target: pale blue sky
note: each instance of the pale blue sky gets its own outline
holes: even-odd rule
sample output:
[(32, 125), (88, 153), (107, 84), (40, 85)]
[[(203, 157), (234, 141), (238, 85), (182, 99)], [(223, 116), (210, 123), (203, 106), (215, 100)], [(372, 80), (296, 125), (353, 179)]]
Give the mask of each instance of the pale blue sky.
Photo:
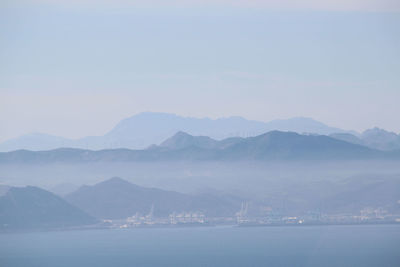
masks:
[(69, 4), (35, 4), (31, 1), (18, 1), (17, 4), (0, 6), (0, 141), (30, 132), (43, 132), (72, 138), (103, 134), (121, 119), (143, 111), (158, 111), (175, 113), (180, 115), (212, 118), (235, 115), (264, 121), (297, 116), (311, 117), (333, 126), (360, 131), (375, 126), (400, 133), (400, 13), (395, 1), (378, 2), (368, 1), (363, 5), (358, 1), (349, 1), (350, 6), (333, 1), (327, 6), (318, 5), (316, 1), (306, 1), (304, 6), (292, 8), (287, 0), (284, 5), (273, 6), (271, 2), (255, 1), (251, 7), (242, 3), (231, 5), (219, 0), (218, 5), (171, 5), (144, 7), (121, 1), (116, 5), (94, 5), (94, 1)]

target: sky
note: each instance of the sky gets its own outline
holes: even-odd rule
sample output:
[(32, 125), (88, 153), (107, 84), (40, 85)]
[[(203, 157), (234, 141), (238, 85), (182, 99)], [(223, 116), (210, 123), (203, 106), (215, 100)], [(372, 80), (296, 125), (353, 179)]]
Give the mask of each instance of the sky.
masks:
[(19, 0), (0, 2), (0, 142), (28, 133), (39, 132), (71, 138), (77, 138), (89, 135), (103, 135), (122, 119), (144, 111), (166, 112), (186, 116), (213, 118), (235, 116), (264, 121), (301, 116), (313, 118), (332, 126), (350, 130), (362, 131), (376, 126), (399, 133), (400, 129), (400, 2), (388, 0), (285, 1), (192, 1), (102, 1), (86, 0), (80, 1)]

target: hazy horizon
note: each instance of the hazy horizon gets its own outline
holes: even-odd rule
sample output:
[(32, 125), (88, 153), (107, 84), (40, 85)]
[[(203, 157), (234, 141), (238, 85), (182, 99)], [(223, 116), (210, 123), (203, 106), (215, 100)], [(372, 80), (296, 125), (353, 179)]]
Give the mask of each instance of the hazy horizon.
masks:
[[(309, 119), (326, 125), (327, 126), (350, 132), (355, 132), (359, 134), (363, 133), (364, 131), (376, 128), (382, 129), (389, 132), (393, 132), (400, 135), (400, 132), (391, 131), (387, 129), (374, 126), (364, 129), (358, 131), (353, 129), (342, 129), (333, 125), (328, 124), (322, 121), (318, 121), (311, 117), (297, 116), (285, 118), (279, 118), (273, 119), (269, 121), (265, 121), (249, 119), (243, 116), (237, 115), (228, 116), (224, 117), (213, 117), (203, 116), (205, 117), (187, 116), (175, 113), (161, 112), (148, 111), (144, 111), (132, 115), (127, 117), (122, 118), (109, 128), (102, 132), (95, 133), (91, 135), (81, 135), (72, 137), (64, 135), (55, 135), (48, 132), (41, 132), (35, 131), (31, 132), (27, 132), (17, 136), (13, 136), (4, 140), (0, 139), (0, 143), (6, 141), (10, 140), (27, 135), (38, 134), (51, 135), (59, 137), (67, 138), (68, 139), (75, 140), (83, 138), (90, 136), (102, 136), (108, 133), (118, 125), (122, 121), (141, 114), (149, 113), (160, 114), (173, 115), (184, 118), (191, 119), (207, 119), (217, 121), (215, 120), (234, 118), (241, 118), (246, 120), (267, 123), (275, 121), (282, 121), (294, 119)], [(296, 132), (302, 134), (302, 132)], [(185, 132), (185, 131), (181, 129), (182, 131)]]
[(332, 1), (321, 3), (314, 1), (301, 1), (293, 6), (289, 2), (257, 1), (250, 3), (246, 1), (220, 1), (216, 3), (191, 1), (183, 3), (179, 1), (146, 4), (142, 1), (110, 3), (104, 1), (96, 5), (91, 1), (58, 2), (26, 0), (0, 5), (1, 62), (0, 67), (0, 142), (26, 133), (39, 132), (70, 138), (104, 134), (122, 119), (144, 111), (159, 111), (194, 117), (208, 117), (213, 118), (239, 116), (254, 120), (265, 121), (295, 117), (308, 117), (339, 128), (360, 131), (376, 126), (396, 133), (400, 133), (400, 107), (400, 75), (400, 21), (399, 4), (394, 1)]

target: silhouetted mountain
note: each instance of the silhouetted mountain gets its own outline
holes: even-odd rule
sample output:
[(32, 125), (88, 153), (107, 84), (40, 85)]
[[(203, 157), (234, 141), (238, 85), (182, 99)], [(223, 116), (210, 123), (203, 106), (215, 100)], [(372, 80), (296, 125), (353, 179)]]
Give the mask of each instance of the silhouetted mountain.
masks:
[(167, 216), (171, 213), (175, 212), (192, 211), (201, 211), (213, 216), (232, 215), (240, 208), (240, 200), (229, 197), (224, 197), (206, 194), (198, 195), (194, 196), (171, 191), (167, 191), (159, 189), (142, 187), (132, 184), (120, 178), (115, 177), (92, 186), (82, 186), (81, 188), (65, 197), (69, 202), (80, 208), (93, 216), (103, 219), (124, 219), (137, 213), (146, 214), (150, 211), (151, 206), (154, 205), (154, 216)]
[[(191, 135), (204, 136), (203, 140), (196, 139), (197, 147), (207, 148), (214, 143), (212, 139), (221, 140), (228, 137), (243, 137), (256, 136), (266, 132), (275, 130), (322, 135), (329, 135), (337, 139), (356, 144), (365, 145), (371, 148), (383, 150), (391, 150), (400, 149), (400, 136), (377, 128), (366, 130), (358, 139), (357, 133), (334, 128), (309, 118), (300, 117), (266, 122), (248, 120), (240, 117), (232, 117), (216, 119), (183, 117), (172, 114), (148, 112), (144, 112), (125, 119), (118, 123), (113, 129), (103, 136), (90, 136), (75, 140), (44, 134), (35, 133), (8, 140), (0, 144), (0, 151), (11, 151), (21, 149), (36, 150), (49, 150), (64, 147), (96, 150), (122, 148), (131, 149), (143, 149), (153, 144), (159, 144), (177, 132), (185, 132), (189, 134), (187, 138)], [(171, 146), (167, 142), (161, 146)]]
[[(209, 152), (210, 157), (217, 159), (242, 159), (246, 160), (253, 159), (332, 159), (376, 157), (383, 154), (365, 147), (338, 140), (326, 136), (310, 135), (302, 135), (291, 132), (286, 132), (272, 131), (265, 134), (254, 137), (244, 138), (233, 138), (217, 141), (207, 137), (200, 136), (196, 137), (185, 133), (180, 132), (160, 145), (166, 147), (177, 150), (186, 151), (192, 149), (195, 154), (199, 148), (205, 149), (204, 153)], [(211, 154), (210, 150), (215, 152)]]
[(272, 159), (276, 160), (285, 159), (343, 159), (370, 158), (382, 156), (383, 154), (368, 148), (321, 135), (302, 135), (291, 132), (285, 132), (273, 131), (259, 136), (247, 138), (242, 141), (232, 145), (221, 151), (223, 154), (222, 158), (262, 159)]
[(400, 149), (400, 136), (395, 133), (386, 131), (382, 129), (376, 128), (372, 128), (374, 129), (369, 129), (363, 132), (361, 137), (365, 144), (370, 147), (383, 150), (393, 150)]
[(216, 119), (183, 117), (172, 114), (148, 112), (144, 112), (125, 119), (118, 123), (113, 129), (103, 136), (90, 136), (83, 138), (74, 140), (43, 134), (34, 134), (26, 135), (0, 143), (0, 151), (11, 151), (20, 149), (37, 150), (48, 150), (63, 147), (98, 150), (101, 149), (124, 148), (133, 149), (143, 149), (153, 144), (159, 144), (178, 131), (183, 131), (193, 135), (209, 136), (214, 139), (220, 140), (228, 137), (251, 136), (255, 136), (272, 130), (291, 131), (301, 133), (328, 134), (332, 133), (347, 132), (340, 129), (331, 127), (309, 118), (294, 118), (283, 120), (275, 120), (267, 123), (258, 121), (248, 120), (241, 117), (232, 117)]
[(354, 135), (347, 133), (336, 133), (329, 135), (331, 137), (351, 143), (356, 144), (363, 145), (375, 149), (387, 151), (400, 149), (400, 136), (395, 133), (386, 131), (382, 129), (376, 128), (372, 128), (374, 129), (369, 129), (365, 131), (358, 137)]
[(182, 149), (190, 147), (196, 147), (208, 149), (213, 149), (217, 147), (219, 142), (206, 136), (193, 136), (181, 131), (177, 133), (172, 137), (166, 140), (160, 144), (160, 147), (164, 147), (174, 149)]
[(15, 187), (9, 187), (7, 191), (0, 195), (0, 230), (27, 229), (40, 229), (61, 228), (86, 225), (96, 223), (95, 219), (76, 207), (70, 204), (61, 198), (45, 190), (36, 187), (28, 186), (23, 188)]
[[(180, 131), (170, 138), (160, 144), (159, 148), (167, 148), (175, 150), (186, 149), (191, 148), (214, 149), (223, 149), (240, 142), (244, 140), (244, 138), (238, 137), (233, 137), (225, 139), (218, 141), (206, 136), (193, 136), (186, 133)], [(156, 146), (152, 148), (156, 148)]]
[(307, 160), (312, 159), (321, 160), (368, 159), (395, 159), (400, 157), (400, 151), (385, 152), (350, 143), (326, 136), (318, 135), (302, 135), (291, 132), (272, 131), (255, 137), (243, 138), (229, 138), (221, 141), (217, 141), (207, 137), (196, 137), (181, 132), (169, 139), (161, 146), (154, 146), (145, 150), (138, 150), (120, 149), (93, 151), (68, 148), (36, 152), (23, 150), (0, 153), (0, 163), (35, 163), (66, 162), (77, 163), (81, 162), (114, 161), (154, 161), (177, 160)]

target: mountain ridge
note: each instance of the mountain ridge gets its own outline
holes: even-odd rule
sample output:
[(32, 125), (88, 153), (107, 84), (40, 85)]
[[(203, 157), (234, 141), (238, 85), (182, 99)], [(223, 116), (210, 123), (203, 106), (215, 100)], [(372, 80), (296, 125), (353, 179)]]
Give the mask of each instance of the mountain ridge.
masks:
[(338, 133), (330, 134), (329, 136), (334, 138), (352, 143), (361, 145), (375, 149), (382, 150), (382, 151), (399, 150), (400, 148), (400, 133), (398, 136), (396, 133), (387, 131), (376, 127), (374, 128), (365, 130), (361, 135), (357, 136), (353, 135), (350, 133)]
[(95, 151), (70, 148), (62, 148), (46, 151), (31, 151), (23, 150), (0, 153), (0, 163), (40, 163), (63, 162), (80, 163), (84, 162), (133, 161), (208, 160), (327, 160), (334, 159), (338, 160), (351, 159), (399, 159), (400, 151), (381, 151), (322, 135), (302, 135), (291, 132), (272, 131), (258, 136), (245, 138), (230, 138), (219, 141), (203, 136), (198, 137), (180, 132), (168, 139), (164, 145), (155, 146), (142, 150), (118, 149), (111, 149)]
[(310, 118), (300, 117), (285, 119), (275, 120), (268, 122), (250, 120), (237, 116), (216, 119), (204, 118), (185, 117), (167, 113), (151, 112), (143, 112), (122, 120), (103, 136), (89, 136), (78, 139), (71, 139), (45, 134), (38, 133), (30, 134), (11, 139), (0, 143), (0, 151), (5, 152), (21, 149), (36, 150), (46, 150), (55, 149), (61, 147), (69, 147), (94, 150), (120, 148), (139, 149), (143, 149), (153, 144), (159, 144), (178, 131), (186, 132), (192, 135), (199, 135), (208, 136), (214, 139), (220, 140), (230, 137), (247, 136), (255, 136), (271, 130), (291, 131), (302, 133), (329, 134), (340, 132), (351, 132), (337, 128), (331, 127)]

